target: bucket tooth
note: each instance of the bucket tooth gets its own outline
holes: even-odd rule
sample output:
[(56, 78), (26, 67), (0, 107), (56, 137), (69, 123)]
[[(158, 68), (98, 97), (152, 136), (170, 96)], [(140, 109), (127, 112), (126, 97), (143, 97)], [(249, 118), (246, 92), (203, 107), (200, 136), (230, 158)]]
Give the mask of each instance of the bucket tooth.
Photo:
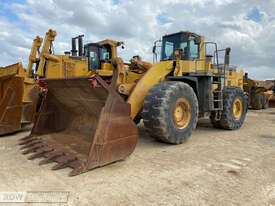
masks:
[(69, 166), (74, 169), (78, 169), (83, 166), (83, 162), (81, 160), (77, 159), (69, 163)]
[(47, 158), (39, 162), (39, 165), (42, 165), (47, 164), (51, 162), (55, 161), (55, 159), (59, 157), (64, 155), (64, 152), (56, 151), (52, 151), (54, 152), (51, 152), (47, 154)]
[(41, 140), (35, 139), (31, 141), (30, 141), (20, 148), (20, 150), (21, 150), (32, 147), (33, 146), (39, 143), (42, 143)]
[(20, 141), (19, 145), (23, 145), (28, 144), (28, 143), (33, 141), (37, 139), (38, 138), (30, 138)]
[(35, 152), (35, 153), (28, 157), (29, 160), (35, 159), (35, 158), (43, 156), (44, 154), (50, 152), (54, 150), (53, 148), (48, 148), (50, 147), (46, 148), (48, 147), (44, 147), (40, 149)]
[(34, 138), (32, 137), (34, 136), (30, 135), (20, 139), (19, 140), (19, 141), (23, 141), (27, 140), (31, 138)]
[(34, 152), (39, 148), (43, 147), (45, 145), (42, 143), (36, 143), (36, 144), (32, 146), (28, 149), (23, 151), (22, 154), (25, 154), (23, 155), (28, 154), (30, 154), (28, 153)]
[(79, 161), (76, 161), (72, 162), (73, 163), (77, 162), (75, 163), (78, 165), (80, 166), (74, 167), (76, 168), (72, 170), (69, 174), (69, 176), (75, 176), (82, 173), (86, 171), (86, 169), (81, 166), (81, 162)]

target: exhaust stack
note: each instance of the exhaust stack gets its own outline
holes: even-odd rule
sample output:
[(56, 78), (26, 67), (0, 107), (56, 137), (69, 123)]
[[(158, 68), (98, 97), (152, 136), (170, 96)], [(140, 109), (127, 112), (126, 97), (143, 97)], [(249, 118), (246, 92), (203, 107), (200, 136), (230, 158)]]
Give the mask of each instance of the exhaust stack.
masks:
[(77, 56), (76, 43), (76, 38), (72, 38), (72, 51), (71, 49), (72, 56)]
[(78, 35), (78, 45), (79, 51), (78, 49), (79, 56), (83, 56), (83, 39), (84, 35), (80, 35), (79, 37)]
[(231, 48), (226, 48), (225, 53), (224, 63), (225, 65), (229, 65), (230, 63), (230, 56)]
[[(84, 35), (79, 35), (79, 36), (72, 38), (72, 48), (71, 53), (72, 51), (72, 56), (77, 56), (77, 52), (78, 52), (78, 56), (82, 56), (83, 54), (83, 39)], [(78, 38), (78, 51), (76, 48), (76, 41)]]

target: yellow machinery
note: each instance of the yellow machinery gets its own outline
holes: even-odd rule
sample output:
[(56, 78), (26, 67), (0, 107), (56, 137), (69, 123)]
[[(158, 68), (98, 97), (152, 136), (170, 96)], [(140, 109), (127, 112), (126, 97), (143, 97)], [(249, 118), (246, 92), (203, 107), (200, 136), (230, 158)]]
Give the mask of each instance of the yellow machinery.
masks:
[(41, 45), (43, 40), (41, 37), (37, 36), (35, 40), (34, 38), (33, 44), (29, 58), (29, 63), (27, 73), (24, 69), (21, 62), (5, 67), (0, 68), (0, 87), (1, 91), (0, 93), (1, 97), (0, 106), (0, 133), (1, 135), (17, 131), (19, 130), (26, 124), (32, 123), (35, 114), (36, 108), (37, 103), (39, 98), (39, 88), (35, 85), (35, 81), (31, 75), (32, 65), (37, 61), (36, 54), (39, 49)]
[(268, 90), (269, 98), (268, 105), (269, 107), (273, 107), (274, 109), (275, 105), (275, 79), (271, 80), (266, 80), (266, 81), (269, 85), (270, 83), (272, 87)]
[[(92, 48), (89, 55), (96, 54), (100, 49), (104, 56), (104, 61), (101, 65), (97, 65), (103, 60), (99, 60), (88, 66), (89, 59), (76, 57), (76, 39), (78, 39), (80, 48), (82, 45), (82, 36), (77, 37), (72, 39), (73, 43), (72, 56), (66, 55), (54, 55), (52, 51), (52, 45), (56, 35), (56, 31), (50, 29), (46, 34), (45, 40), (38, 36), (34, 39), (29, 59), (29, 63), (26, 70), (23, 68), (22, 63), (19, 63), (5, 67), (0, 68), (0, 86), (1, 90), (0, 115), (0, 134), (2, 135), (20, 130), (25, 124), (32, 123), (35, 115), (37, 104), (39, 101), (39, 90), (35, 83), (38, 78), (58, 78), (82, 76), (86, 76), (94, 74), (97, 66), (101, 67), (100, 72), (99, 70), (100, 75), (108, 77), (112, 76), (112, 70), (111, 61), (117, 58), (116, 48), (123, 43), (110, 40), (107, 40), (90, 44), (88, 48)], [(138, 61), (133, 59), (134, 62), (125, 66), (134, 71), (130, 78), (137, 78), (151, 65), (144, 62)], [(38, 51), (43, 43), (41, 52)], [(112, 52), (112, 58), (109, 56)], [(95, 56), (90, 58), (96, 58)], [(125, 90), (128, 88), (122, 88)]]
[(249, 78), (248, 77), (247, 72), (244, 77), (245, 87), (244, 85), (244, 90), (249, 96), (249, 107), (252, 109), (256, 109), (258, 110), (263, 109), (267, 109), (269, 106), (270, 99), (272, 101), (273, 92), (274, 86), (274, 80), (269, 80), (263, 81), (253, 80)]
[[(230, 49), (218, 50), (216, 44), (212, 42), (205, 42), (203, 36), (187, 31), (183, 31), (163, 36), (160, 62), (156, 63), (149, 69), (150, 64), (142, 64), (138, 58), (132, 60), (130, 64), (124, 64), (121, 59), (116, 57), (116, 47), (122, 43), (111, 41), (106, 45), (104, 41), (96, 44), (88, 44), (82, 47), (82, 37), (77, 37), (79, 41), (78, 56), (76, 49), (75, 37), (72, 42), (72, 51), (62, 55), (50, 55), (46, 60), (45, 66), (38, 69), (39, 75), (48, 77), (56, 71), (60, 72), (60, 76), (67, 76), (61, 79), (53, 78), (41, 79), (41, 83), (46, 87), (46, 93), (44, 97), (31, 134), (21, 140), (25, 154), (34, 153), (28, 158), (45, 157), (40, 163), (57, 162), (53, 169), (68, 167), (74, 168), (70, 175), (75, 175), (123, 159), (132, 153), (136, 145), (138, 137), (137, 128), (134, 123), (142, 118), (146, 129), (150, 135), (161, 141), (173, 144), (183, 143), (191, 134), (196, 127), (199, 117), (209, 116), (214, 126), (231, 130), (240, 128), (244, 121), (247, 110), (247, 97), (243, 91), (243, 71), (229, 64)], [(221, 52), (225, 52), (224, 63), (219, 62)], [(76, 72), (80, 72), (89, 76), (77, 77)], [(214, 54), (206, 53), (210, 47), (214, 48)]]
[[(50, 29), (46, 34), (44, 42), (42, 37), (38, 36), (34, 39), (29, 58), (28, 68), (24, 69), (21, 62), (8, 66), (0, 68), (0, 85), (1, 91), (0, 114), (0, 133), (1, 135), (18, 131), (25, 125), (33, 122), (35, 115), (40, 96), (40, 89), (36, 84), (36, 80), (39, 75), (34, 74), (34, 70), (37, 70), (37, 68), (45, 63), (45, 59), (51, 54), (51, 47), (56, 35), (55, 31)], [(43, 42), (42, 52), (38, 52), (42, 44)]]

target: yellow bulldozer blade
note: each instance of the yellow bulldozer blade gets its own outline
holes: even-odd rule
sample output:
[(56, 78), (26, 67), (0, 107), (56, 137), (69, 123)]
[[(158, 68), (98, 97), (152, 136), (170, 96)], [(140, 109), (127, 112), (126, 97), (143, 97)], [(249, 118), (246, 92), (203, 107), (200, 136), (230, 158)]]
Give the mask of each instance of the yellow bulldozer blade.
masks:
[(25, 125), (23, 124), (31, 123), (33, 122), (34, 116), (36, 111), (37, 103), (39, 99), (39, 88), (35, 84), (34, 80), (25, 76), (25, 72), (21, 63), (17, 63), (0, 69), (0, 135), (2, 135), (18, 131)]
[(114, 87), (116, 78), (113, 78), (112, 83), (108, 85), (100, 76), (96, 75), (91, 77), (83, 77), (60, 79), (44, 79), (40, 81), (46, 85), (47, 92), (43, 100), (33, 128), (30, 136), (23, 138), (20, 143), (23, 147), (23, 154), (34, 153), (27, 159), (33, 159), (37, 157), (46, 157), (39, 163), (42, 164), (53, 162), (58, 162), (52, 169), (54, 170), (69, 167), (73, 169), (69, 174), (70, 177), (87, 171), (125, 158), (131, 154), (135, 148), (138, 140), (138, 133), (137, 128), (130, 116), (130, 105), (124, 101), (120, 95), (116, 92)]
[(23, 109), (23, 102), (22, 102), (24, 91), (24, 80), (22, 77), (18, 77), (14, 75), (2, 76), (0, 78), (0, 135), (11, 133), (17, 131), (21, 129), (21, 116)]

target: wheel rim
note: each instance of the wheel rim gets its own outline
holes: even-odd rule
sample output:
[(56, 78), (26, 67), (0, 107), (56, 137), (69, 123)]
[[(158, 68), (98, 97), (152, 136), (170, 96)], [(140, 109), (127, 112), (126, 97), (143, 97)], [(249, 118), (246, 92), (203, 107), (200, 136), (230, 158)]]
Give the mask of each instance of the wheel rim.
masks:
[(189, 101), (185, 98), (179, 98), (176, 103), (174, 108), (173, 115), (174, 125), (179, 129), (183, 129), (187, 127), (191, 119), (191, 106)]
[(243, 106), (241, 98), (237, 97), (239, 98), (236, 98), (233, 104), (233, 115), (235, 120), (239, 120), (241, 118), (243, 111)]

